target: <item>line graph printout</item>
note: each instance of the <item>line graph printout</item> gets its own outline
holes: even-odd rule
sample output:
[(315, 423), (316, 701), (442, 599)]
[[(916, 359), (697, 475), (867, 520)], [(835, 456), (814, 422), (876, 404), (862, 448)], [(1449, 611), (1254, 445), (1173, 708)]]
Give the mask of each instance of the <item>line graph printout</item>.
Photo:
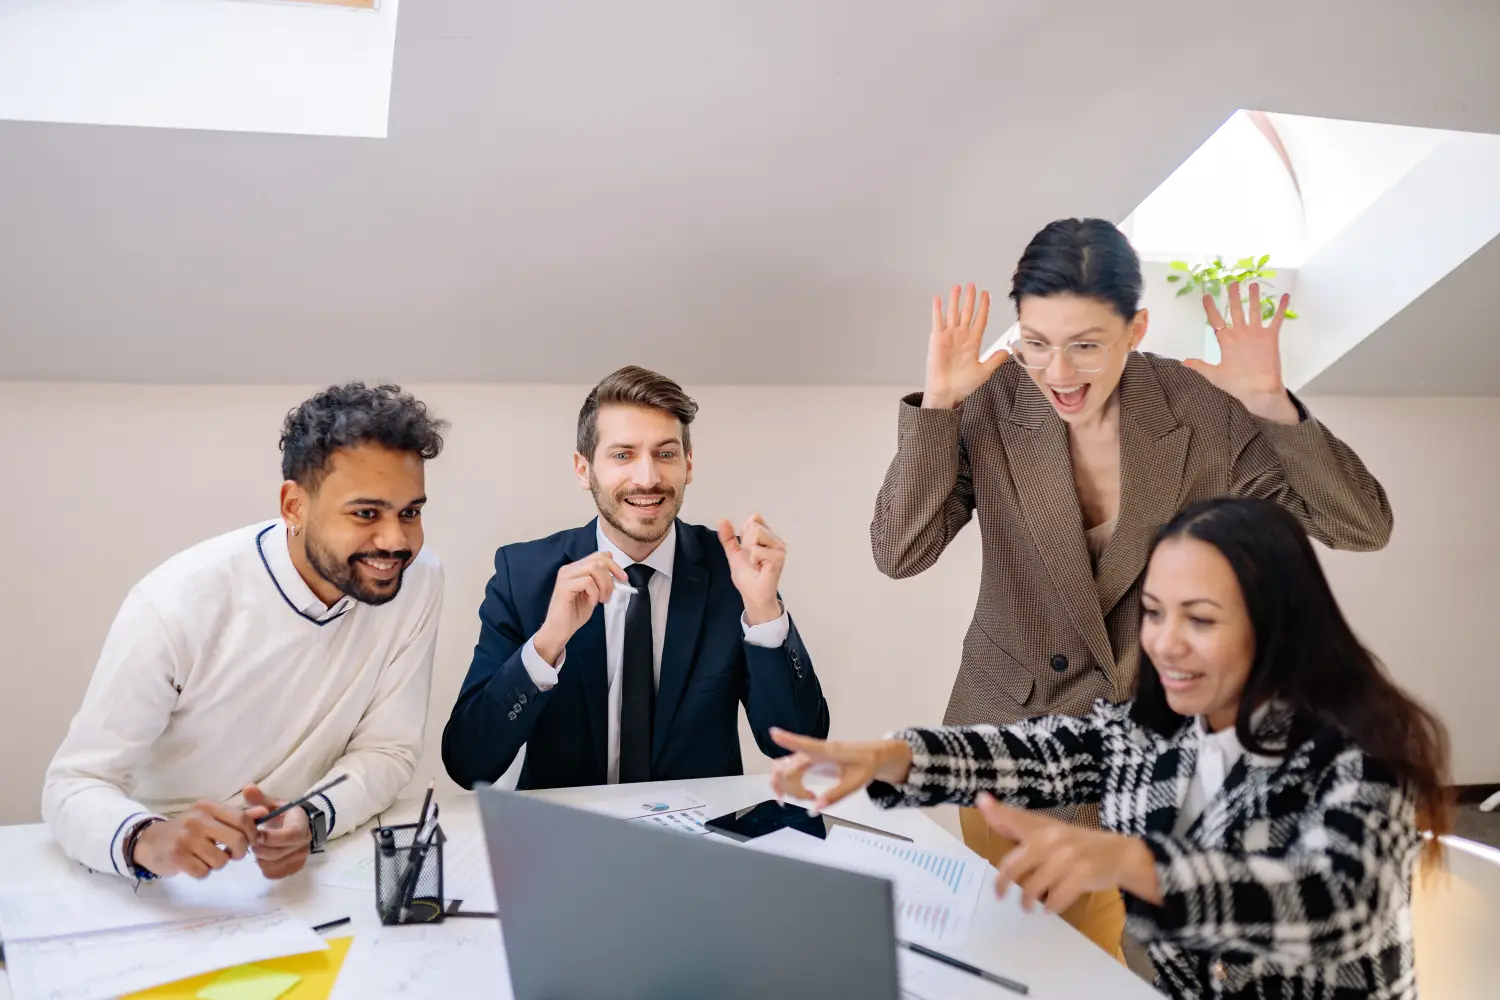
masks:
[(160, 925), (209, 916), (263, 913), (273, 908), (275, 884), (263, 876), (253, 861), (235, 861), (207, 880), (170, 879), (134, 886), (124, 879), (78, 873), (32, 885), (7, 886), (0, 890), (0, 938), (10, 942)]
[(457, 921), (432, 926), (384, 927), (357, 935), (346, 957), (330, 1000), (409, 1000), (416, 997), (440, 997), (446, 1000), (513, 1000), (501, 932), (496, 921)]
[(266, 913), (209, 917), (169, 925), (6, 943), (5, 958), (13, 1000), (104, 1000), (181, 979), (247, 963), (324, 950), (328, 944), (305, 924), (276, 909)]

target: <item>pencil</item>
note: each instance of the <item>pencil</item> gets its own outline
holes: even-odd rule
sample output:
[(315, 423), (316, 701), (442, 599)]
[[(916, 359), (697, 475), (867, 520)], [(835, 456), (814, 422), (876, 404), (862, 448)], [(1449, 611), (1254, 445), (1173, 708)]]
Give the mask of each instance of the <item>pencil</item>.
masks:
[(416, 823), (419, 831), (426, 822), (427, 815), (434, 791), (435, 779), (429, 782)]
[(1020, 983), (915, 943), (902, 941), (902, 945), (916, 953), (1022, 995), (1027, 995), (1029, 991), (1028, 987)]
[(259, 819), (255, 820), (255, 824), (259, 826), (276, 818), (294, 808), (298, 808), (309, 801), (314, 797), (323, 793), (346, 780), (348, 775), (344, 774), (296, 799), (278, 807)]

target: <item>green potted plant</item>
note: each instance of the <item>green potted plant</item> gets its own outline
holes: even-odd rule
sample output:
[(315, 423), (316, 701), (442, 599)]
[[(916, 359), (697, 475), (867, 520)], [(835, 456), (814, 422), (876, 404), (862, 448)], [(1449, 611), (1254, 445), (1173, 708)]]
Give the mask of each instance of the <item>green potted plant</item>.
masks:
[[(1268, 266), (1271, 257), (1267, 255), (1241, 258), (1231, 266), (1225, 264), (1222, 257), (1216, 256), (1210, 262), (1194, 265), (1180, 259), (1169, 262), (1170, 273), (1166, 279), (1169, 283), (1181, 285), (1176, 294), (1178, 298), (1194, 294), (1211, 296), (1223, 315), (1228, 315), (1227, 290), (1231, 283), (1240, 282), (1243, 295), (1248, 295), (1250, 282), (1259, 283), (1261, 295), (1259, 305), (1262, 321), (1270, 320), (1276, 313), (1278, 296), (1268, 293), (1278, 272)], [(1212, 330), (1205, 320), (1204, 359), (1211, 363), (1218, 363), (1218, 345)], [(1298, 313), (1288, 308), (1284, 318), (1291, 320), (1298, 319)]]

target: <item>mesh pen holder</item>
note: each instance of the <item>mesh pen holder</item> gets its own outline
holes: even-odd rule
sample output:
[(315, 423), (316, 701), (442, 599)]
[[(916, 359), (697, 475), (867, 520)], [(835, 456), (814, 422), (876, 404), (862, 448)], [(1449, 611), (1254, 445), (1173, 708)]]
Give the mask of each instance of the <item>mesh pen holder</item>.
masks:
[(435, 826), (428, 840), (417, 839), (419, 824), (375, 828), (371, 833), (374, 839), (376, 907), (382, 925), (395, 925), (441, 922), (445, 915), (443, 880), (443, 847), (446, 838), (439, 826)]

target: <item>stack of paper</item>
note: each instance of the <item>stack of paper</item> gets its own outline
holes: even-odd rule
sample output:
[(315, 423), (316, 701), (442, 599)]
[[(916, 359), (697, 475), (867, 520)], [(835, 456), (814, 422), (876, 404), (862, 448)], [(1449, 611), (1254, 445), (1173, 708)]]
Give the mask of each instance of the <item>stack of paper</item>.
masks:
[(882, 878), (892, 882), (895, 900), (897, 933), (902, 939), (929, 945), (959, 946), (965, 942), (979, 895), (988, 880), (989, 867), (976, 855), (966, 856), (922, 849), (912, 844), (843, 827), (834, 827), (824, 840), (788, 828), (745, 842), (747, 848)]
[(12, 996), (17, 1000), (101, 1000), (206, 972), (271, 958), (322, 950), (327, 944), (305, 924), (272, 907), (268, 884), (253, 863), (238, 862), (202, 882), (185, 879), (165, 880), (140, 887), (100, 876), (81, 876), (50, 885), (10, 890), (0, 894), (0, 924)]

